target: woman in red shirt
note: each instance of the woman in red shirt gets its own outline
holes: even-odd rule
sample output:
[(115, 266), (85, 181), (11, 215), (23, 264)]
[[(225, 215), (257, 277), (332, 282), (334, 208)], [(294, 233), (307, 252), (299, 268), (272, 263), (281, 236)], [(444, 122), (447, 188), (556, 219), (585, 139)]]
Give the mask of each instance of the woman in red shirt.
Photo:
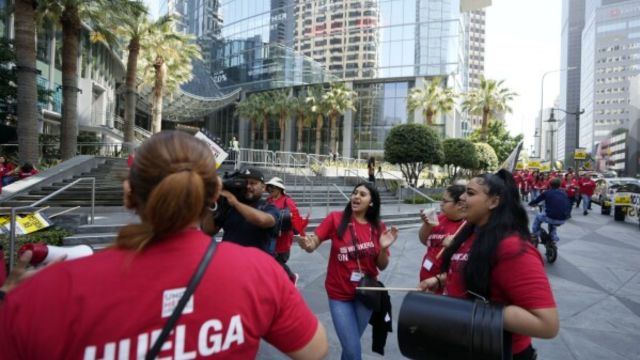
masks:
[(467, 186), (466, 193), (460, 198), (466, 205), (467, 224), (455, 238), (451, 246), (445, 250), (443, 256), (442, 273), (422, 282), (421, 287), (426, 290), (444, 286), (444, 295), (474, 299), (480, 295), (493, 303), (504, 304), (504, 329), (512, 333), (512, 349), (515, 360), (533, 359), (535, 352), (531, 345), (531, 337), (552, 338), (556, 336), (559, 328), (558, 314), (550, 285), (544, 270), (543, 260), (538, 252), (529, 241), (530, 236), (527, 215), (518, 198), (518, 193), (510, 173), (502, 169), (496, 174), (486, 174), (473, 178)]
[[(140, 216), (140, 223), (126, 225), (120, 230), (114, 246), (90, 256), (53, 265), (28, 278), (8, 293), (0, 307), (0, 359), (91, 359), (115, 357), (131, 359), (144, 358), (178, 303), (213, 239), (198, 228), (202, 217), (217, 200), (221, 186), (212, 152), (206, 144), (183, 132), (164, 130), (143, 143), (129, 172), (128, 204)], [(217, 247), (196, 288), (161, 348), (158, 357), (189, 359), (201, 358), (232, 359), (255, 358), (262, 338), (294, 359), (321, 359), (328, 349), (325, 330), (277, 263), (261, 250), (241, 246), (231, 242), (221, 242)]]
[(385, 225), (380, 220), (380, 196), (375, 187), (369, 183), (357, 184), (351, 195), (351, 200), (342, 212), (331, 212), (313, 233), (299, 239), (299, 245), (308, 252), (313, 252), (324, 240), (332, 240), (325, 284), (329, 299), (329, 305), (334, 326), (342, 347), (342, 359), (361, 359), (361, 347), (360, 340), (373, 311), (355, 298), (357, 283), (365, 275), (377, 278), (379, 270), (383, 270), (388, 266), (389, 260), (388, 248), (397, 240), (397, 228), (386, 229)]
[(439, 274), (442, 261), (441, 250), (451, 244), (452, 236), (462, 226), (465, 214), (464, 211), (464, 206), (460, 199), (465, 190), (465, 186), (461, 185), (451, 185), (445, 191), (441, 203), (441, 212), (437, 218), (437, 224), (432, 224), (426, 211), (421, 214), (423, 222), (418, 235), (420, 242), (428, 248), (423, 258), (419, 276), (421, 281)]

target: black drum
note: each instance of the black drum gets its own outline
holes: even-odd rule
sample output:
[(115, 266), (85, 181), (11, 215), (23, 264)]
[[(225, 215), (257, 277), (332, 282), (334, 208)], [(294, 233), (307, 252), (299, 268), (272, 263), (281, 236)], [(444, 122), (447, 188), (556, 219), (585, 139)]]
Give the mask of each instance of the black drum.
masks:
[(511, 346), (511, 335), (503, 330), (503, 307), (489, 304), (483, 302), (418, 292), (410, 292), (404, 299), (400, 310), (398, 324), (398, 342), (401, 353), (406, 357), (413, 359), (449, 360), (453, 359), (496, 360), (512, 359)]

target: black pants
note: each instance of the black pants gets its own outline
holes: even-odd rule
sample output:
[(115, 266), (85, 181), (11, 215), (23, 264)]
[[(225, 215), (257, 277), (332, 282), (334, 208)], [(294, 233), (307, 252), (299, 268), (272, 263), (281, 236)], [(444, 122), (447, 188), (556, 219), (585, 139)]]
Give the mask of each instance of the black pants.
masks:
[(513, 354), (513, 360), (536, 360), (537, 358), (537, 353), (535, 349), (530, 345), (526, 349), (516, 354)]
[(290, 252), (286, 252), (284, 253), (276, 253), (275, 258), (279, 264), (283, 267), (287, 274), (289, 278), (293, 281), (295, 280), (295, 275), (291, 270), (286, 263), (288, 260), (290, 256)]

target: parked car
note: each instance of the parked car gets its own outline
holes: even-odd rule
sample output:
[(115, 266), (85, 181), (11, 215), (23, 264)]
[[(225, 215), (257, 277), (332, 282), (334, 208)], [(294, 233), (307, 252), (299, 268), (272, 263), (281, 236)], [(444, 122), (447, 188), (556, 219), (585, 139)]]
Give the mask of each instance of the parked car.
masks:
[(592, 196), (592, 201), (599, 204), (601, 207), (601, 214), (608, 215), (611, 213), (611, 209), (614, 199), (614, 195), (620, 187), (626, 184), (634, 184), (640, 187), (640, 180), (633, 178), (604, 178), (596, 181), (596, 187)]
[(629, 217), (639, 221), (640, 226), (640, 180), (635, 181), (619, 186), (614, 194), (612, 204), (614, 211), (614, 219), (617, 221), (624, 221), (626, 217)]

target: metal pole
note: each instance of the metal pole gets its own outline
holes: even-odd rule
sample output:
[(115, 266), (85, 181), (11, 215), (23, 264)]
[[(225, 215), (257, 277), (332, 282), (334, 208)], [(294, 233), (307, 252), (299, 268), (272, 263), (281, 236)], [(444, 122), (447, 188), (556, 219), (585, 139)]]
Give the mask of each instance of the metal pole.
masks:
[(10, 231), (9, 264), (9, 268), (10, 272), (13, 269), (14, 265), (15, 248), (16, 232), (16, 209), (12, 207), (10, 215)]
[(95, 214), (95, 177), (93, 178), (91, 178), (92, 185), (91, 198), (91, 210), (90, 214), (91, 214), (90, 220), (90, 224), (94, 224)]
[(326, 215), (330, 214), (329, 213), (329, 186), (330, 185), (326, 184), (327, 193), (326, 202)]

